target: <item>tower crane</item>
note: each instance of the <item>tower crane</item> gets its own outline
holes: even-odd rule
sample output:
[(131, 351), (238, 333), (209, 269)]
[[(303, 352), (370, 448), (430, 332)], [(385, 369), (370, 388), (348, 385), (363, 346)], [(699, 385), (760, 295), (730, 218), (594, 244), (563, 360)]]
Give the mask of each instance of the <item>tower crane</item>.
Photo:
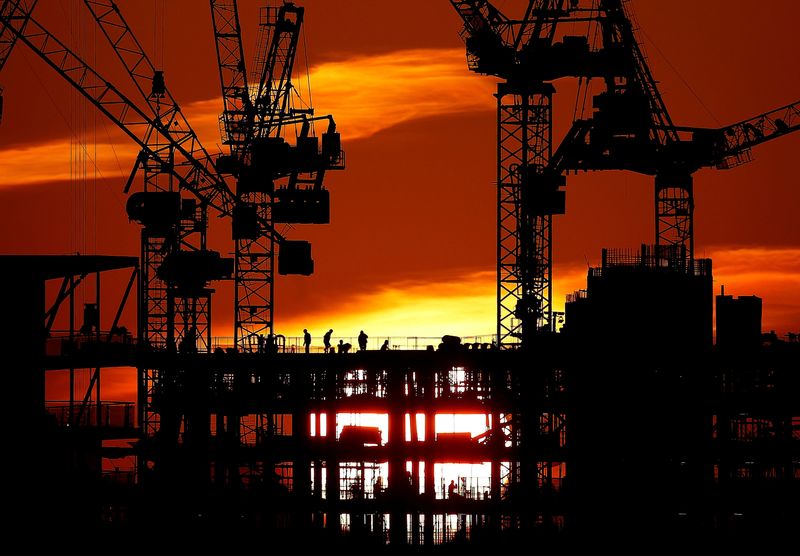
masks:
[(730, 169), (750, 160), (752, 147), (795, 131), (800, 127), (800, 101), (719, 129), (678, 126), (673, 123), (642, 50), (637, 41), (625, 3), (621, 0), (601, 0), (597, 17), (602, 37), (602, 49), (615, 62), (600, 72), (606, 89), (593, 98), (594, 112), (591, 118), (575, 122), (551, 162), (550, 174), (559, 174), (565, 170), (628, 170), (655, 177), (655, 223), (657, 254), (662, 263), (690, 269), (694, 258), (694, 192), (693, 173), (702, 168)]
[[(224, 109), (222, 116), (223, 143), (229, 147), (230, 154), (221, 156), (217, 166), (236, 177), (238, 202), (233, 229), (236, 243), (235, 270), (235, 336), (237, 347), (245, 351), (253, 350), (255, 338), (273, 333), (274, 238), (262, 233), (253, 225), (254, 217), (266, 222), (284, 224), (327, 224), (330, 219), (330, 197), (323, 183), (326, 170), (345, 168), (340, 138), (332, 116), (315, 117), (312, 107), (297, 108), (291, 105), (294, 88), (291, 80), (304, 17), (304, 8), (287, 1), (278, 7), (264, 7), (261, 13), (262, 51), (257, 52), (258, 85), (252, 93), (248, 81), (236, 0), (210, 0)], [(308, 242), (284, 242), (278, 260), (278, 273), (312, 274), (313, 266)], [(317, 138), (313, 133), (313, 123), (322, 120), (329, 122), (323, 135), (321, 149)], [(295, 146), (287, 142), (287, 131), (298, 128)]]
[[(552, 216), (564, 213), (564, 172), (571, 170), (628, 170), (655, 176), (655, 222), (657, 253), (668, 263), (691, 268), (694, 251), (693, 212), (693, 173), (703, 167), (728, 168), (749, 160), (749, 148), (797, 129), (797, 103), (718, 130), (675, 126), (638, 42), (624, 0), (601, 0), (586, 6), (579, 0), (529, 0), (522, 19), (511, 20), (487, 0), (450, 0), (465, 24), (461, 35), (466, 44), (469, 69), (478, 73), (499, 77), (498, 106), (498, 343), (503, 348), (515, 347), (538, 330), (552, 330)], [(593, 98), (594, 112), (589, 120), (576, 120), (557, 150), (552, 154), (551, 102), (554, 90), (551, 81), (563, 77), (579, 77), (582, 89), (595, 77), (602, 80), (606, 89)], [(600, 26), (601, 47), (589, 47), (589, 36), (557, 36), (557, 26), (569, 23)]]
[[(188, 199), (180, 200), (179, 186), (169, 172), (169, 165), (188, 163), (175, 158), (175, 146), (152, 129), (144, 134), (149, 150), (159, 154), (156, 158), (143, 149), (137, 158), (125, 188), (128, 193), (139, 170), (144, 174), (144, 190), (132, 194), (128, 203), (128, 216), (142, 224), (141, 245), (142, 276), (140, 290), (140, 338), (156, 349), (179, 345), (190, 326), (202, 352), (210, 347), (210, 296), (189, 296), (189, 303), (184, 296), (176, 295), (178, 276), (170, 276), (170, 269), (201, 266), (210, 261), (206, 249), (207, 218), (204, 203), (199, 205)], [(175, 141), (188, 146), (188, 150), (196, 157), (208, 160), (210, 156), (201, 145), (194, 131), (167, 87), (163, 72), (156, 69), (113, 0), (84, 0), (85, 5), (130, 77), (137, 91), (149, 108), (153, 118), (165, 129), (170, 130)], [(192, 274), (199, 276), (199, 268), (193, 268)], [(169, 161), (166, 166), (161, 160)]]
[(552, 98), (555, 91), (552, 81), (567, 76), (591, 76), (601, 59), (589, 51), (588, 42), (584, 37), (566, 37), (557, 43), (555, 32), (558, 21), (569, 15), (565, 0), (529, 0), (522, 19), (513, 21), (487, 0), (449, 0), (465, 24), (461, 36), (466, 44), (469, 69), (477, 73), (501, 78), (497, 91), (498, 156), (497, 287), (497, 324), (498, 344), (502, 349), (518, 348), (540, 332), (553, 330), (552, 287), (552, 256), (553, 216), (565, 212), (564, 178), (546, 171), (552, 151)]

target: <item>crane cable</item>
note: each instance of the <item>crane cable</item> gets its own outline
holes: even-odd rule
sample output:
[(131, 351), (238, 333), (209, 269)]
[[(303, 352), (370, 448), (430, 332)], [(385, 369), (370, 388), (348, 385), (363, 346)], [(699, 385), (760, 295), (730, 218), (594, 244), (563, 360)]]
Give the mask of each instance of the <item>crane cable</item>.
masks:
[(719, 127), (723, 127), (724, 125), (716, 116), (707, 104), (701, 98), (690, 84), (683, 76), (667, 57), (655, 42), (641, 26), (638, 30), (652, 46), (653, 46), (658, 54), (666, 63), (699, 104), (716, 123)]
[[(578, 82), (578, 87), (576, 93), (575, 103), (573, 113), (572, 123), (574, 124), (577, 119), (584, 119), (587, 105), (588, 97), (591, 87), (590, 88), (591, 79), (580, 76)], [(596, 51), (599, 37), (600, 26), (597, 21), (593, 20), (589, 23), (588, 35), (591, 35), (591, 49)], [(596, 0), (592, 0), (592, 11), (599, 10)], [(578, 110), (580, 106), (580, 118), (578, 118)], [(583, 98), (580, 97), (583, 92)]]

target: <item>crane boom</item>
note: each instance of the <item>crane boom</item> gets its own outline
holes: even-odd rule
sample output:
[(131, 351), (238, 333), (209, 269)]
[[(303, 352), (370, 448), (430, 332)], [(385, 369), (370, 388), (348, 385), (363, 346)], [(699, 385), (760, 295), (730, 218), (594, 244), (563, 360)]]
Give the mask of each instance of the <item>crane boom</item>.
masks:
[[(206, 178), (219, 184), (223, 190), (227, 190), (226, 196), (233, 197), (224, 180), (218, 173), (210, 155), (204, 147), (169, 90), (164, 80), (163, 72), (157, 71), (154, 65), (136, 37), (116, 4), (113, 0), (84, 0), (85, 4), (132, 80), (143, 99), (147, 102), (162, 130), (169, 134), (172, 140), (168, 142), (168, 146), (176, 148), (183, 146), (190, 155), (187, 159), (202, 161)], [(147, 133), (146, 137), (153, 137), (153, 133)], [(151, 150), (157, 150), (156, 146), (151, 145)], [(231, 203), (231, 198), (224, 202)], [(159, 137), (155, 133), (157, 142)]]
[(268, 18), (267, 23), (273, 23), (274, 28), (266, 58), (261, 74), (255, 99), (256, 117), (252, 131), (255, 137), (267, 137), (272, 133), (279, 135), (285, 118), (289, 116), (288, 110), (292, 89), (291, 79), (304, 17), (304, 9), (289, 2), (280, 6), (274, 19)]
[(720, 141), (715, 147), (713, 166), (719, 169), (728, 169), (749, 161), (750, 157), (750, 148), (796, 131), (800, 128), (800, 101), (793, 103), (734, 124), (718, 130)]
[[(17, 41), (17, 35), (7, 28), (3, 27), (0, 31), (0, 72), (3, 69)], [(14, 14), (14, 19), (20, 19), (19, 27), (24, 30), (28, 20), (38, 1), (39, 0), (32, 0), (28, 3), (19, 2), (19, 4), (23, 9), (19, 12)], [(12, 0), (5, 0), (0, 8), (0, 14), (5, 16), (9, 10), (14, 6)]]
[[(0, 24), (9, 29), (25, 44), (82, 94), (127, 135), (150, 157), (162, 163), (179, 182), (184, 189), (192, 193), (206, 206), (216, 211), (222, 216), (231, 216), (236, 203), (235, 197), (228, 186), (216, 171), (214, 163), (193, 132), (181, 128), (182, 122), (178, 117), (179, 111), (174, 111), (174, 116), (166, 122), (159, 122), (155, 117), (148, 115), (110, 82), (104, 78), (69, 48), (31, 17), (25, 29), (19, 25), (19, 3), (12, 0), (14, 12), (0, 16)], [(170, 160), (165, 160), (150, 146), (152, 134), (159, 135), (186, 159), (187, 164), (172, 164)], [(283, 239), (277, 232), (267, 227), (278, 241)], [(173, 129), (165, 128), (168, 123)]]
[[(483, 33), (490, 32), (499, 36), (502, 34), (501, 30), (509, 24), (509, 20), (500, 10), (496, 8), (489, 2), (485, 0), (450, 0), (452, 5), (464, 22), (465, 26), (462, 35), (466, 34), (472, 36)], [(535, 2), (530, 2), (531, 5)]]
[(603, 47), (609, 51), (621, 53), (625, 62), (624, 75), (625, 81), (621, 86), (618, 82), (621, 75), (610, 75), (606, 77), (608, 93), (626, 95), (627, 99), (626, 103), (630, 103), (630, 99), (646, 104), (646, 110), (650, 120), (646, 130), (649, 134), (649, 140), (658, 145), (678, 141), (678, 136), (674, 129), (674, 125), (650, 69), (645, 55), (635, 35), (631, 19), (623, 0), (603, 0), (600, 5)]
[(222, 118), (224, 132), (223, 143), (229, 146), (231, 155), (236, 160), (240, 160), (247, 145), (248, 115), (253, 114), (241, 36), (241, 28), (237, 0), (210, 0), (217, 58), (224, 106)]
[[(0, 72), (4, 67), (17, 41), (17, 35), (5, 27), (0, 28)], [(39, 0), (31, 0), (29, 5), (21, 2), (22, 11), (14, 16), (22, 20), (19, 27), (24, 30), (31, 13)], [(5, 0), (0, 8), (0, 14), (5, 15), (8, 10), (12, 8), (12, 4), (11, 0)], [(3, 88), (0, 86), (0, 122), (2, 122), (3, 106)]]

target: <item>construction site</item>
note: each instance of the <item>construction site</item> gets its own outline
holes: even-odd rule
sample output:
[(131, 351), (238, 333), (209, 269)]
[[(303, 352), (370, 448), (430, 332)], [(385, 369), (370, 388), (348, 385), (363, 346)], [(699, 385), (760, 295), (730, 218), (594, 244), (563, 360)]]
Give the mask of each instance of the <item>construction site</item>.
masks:
[[(0, 10), (0, 69), (22, 49), (45, 64), (138, 151), (124, 184), (126, 214), (139, 235), (138, 254), (0, 255), (2, 291), (6, 292), (3, 330), (7, 392), (24, 401), (6, 416), (24, 427), (9, 427), (15, 480), (27, 487), (11, 497), (12, 521), (111, 534), (192, 532), (198, 539), (227, 531), (280, 544), (370, 547), (516, 546), (520, 542), (629, 538), (633, 533), (661, 539), (791, 537), (800, 521), (800, 355), (798, 334), (763, 333), (761, 297), (728, 295), (714, 283), (714, 264), (695, 248), (694, 175), (703, 168), (736, 172), (755, 148), (800, 130), (800, 101), (715, 129), (674, 124), (641, 45), (633, 0), (529, 0), (518, 13), (506, 13), (489, 0), (449, 0), (454, 26), (441, 32), (461, 36), (472, 78), (497, 84), (490, 102), (496, 103), (496, 318), (489, 336), (446, 335), (437, 338), (352, 340), (326, 337), (324, 347), (287, 335), (273, 316), (282, 276), (310, 276), (316, 271), (311, 242), (298, 239), (296, 225), (330, 224), (333, 192), (326, 187), (326, 176), (348, 172), (346, 122), (314, 112), (310, 92), (302, 103), (295, 98), (303, 24), (314, 15), (301, 1), (258, 2), (255, 57), (246, 56), (237, 0), (197, 2), (197, 9), (210, 10), (222, 104), (218, 108), (221, 152), (206, 149), (170, 89), (170, 81), (113, 0), (76, 0), (124, 69), (108, 73), (43, 26), (36, 0), (2, 0)], [(630, 237), (630, 249), (608, 247), (560, 311), (554, 288), (554, 217), (567, 218), (567, 182), (577, 174), (618, 171), (652, 177), (651, 238)], [(561, 139), (553, 133), (557, 82), (572, 81), (586, 106)], [(212, 305), (222, 293), (233, 293), (232, 339), (212, 330)], [(136, 385), (136, 402), (107, 397), (103, 378), (113, 373)], [(230, 254), (208, 248), (207, 234), (222, 221), (230, 227)], [(0, 111), (24, 110), (6, 102)]]

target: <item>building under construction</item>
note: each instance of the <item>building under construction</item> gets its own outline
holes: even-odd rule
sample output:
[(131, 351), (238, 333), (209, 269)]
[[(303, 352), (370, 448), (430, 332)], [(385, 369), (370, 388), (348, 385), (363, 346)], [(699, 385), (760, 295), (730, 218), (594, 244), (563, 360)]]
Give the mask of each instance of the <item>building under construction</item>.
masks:
[[(159, 353), (109, 335), (108, 325), (43, 342), (45, 323), (29, 319), (31, 305), (44, 310), (43, 281), (136, 265), (129, 259), (33, 257), (2, 261), (21, 271), (8, 286), (31, 285), (10, 312), (19, 337), (32, 339), (29, 353), (38, 355), (21, 364), (36, 380), (19, 386), (31, 399), (29, 422), (39, 424), (39, 434), (16, 439), (38, 456), (46, 499), (73, 499), (74, 513), (48, 516), (77, 526), (132, 530), (144, 525), (166, 529), (233, 527), (255, 534), (270, 532), (275, 539), (428, 545), (525, 537), (567, 538), (586, 533), (625, 536), (630, 530), (677, 534), (742, 535), (758, 531), (788, 532), (798, 518), (795, 501), (800, 477), (798, 345), (762, 335), (751, 298), (717, 297), (736, 318), (718, 311), (719, 327), (748, 341), (716, 346), (694, 334), (694, 346), (666, 335), (641, 344), (643, 331), (657, 331), (661, 321), (691, 311), (701, 323), (711, 323), (710, 264), (700, 260), (694, 268), (654, 268), (646, 250), (639, 254), (608, 252), (603, 268), (590, 269), (588, 290), (575, 295), (568, 305), (565, 332), (542, 337), (532, 350), (499, 350), (449, 340), (431, 349), (332, 353)], [(115, 403), (99, 398), (102, 371), (119, 366), (152, 370), (154, 382), (141, 384), (137, 420), (132, 405)], [(41, 389), (46, 373), (73, 368), (94, 368), (97, 381), (67, 403), (46, 404)], [(620, 316), (602, 328), (580, 326), (604, 316), (607, 292), (630, 284), (634, 275), (648, 284), (616, 299), (645, 312)], [(436, 419), (457, 414), (485, 419), (485, 433), (441, 432)], [(648, 306), (663, 303), (667, 294), (690, 301), (645, 317)], [(379, 426), (358, 426), (358, 416), (371, 415)], [(455, 464), (476, 474), (447, 474)], [(34, 514), (47, 518), (37, 500)], [(137, 465), (120, 472), (126, 459)]]
[[(294, 352), (275, 331), (271, 307), (276, 273), (309, 275), (314, 271), (309, 242), (286, 239), (275, 224), (325, 224), (331, 215), (325, 173), (344, 169), (345, 159), (335, 121), (294, 103), (291, 76), (305, 10), (290, 1), (262, 10), (255, 73), (246, 73), (236, 0), (210, 0), (225, 111), (220, 120), (226, 152), (213, 158), (202, 145), (113, 0), (84, 2), (126, 69), (142, 99), (134, 102), (36, 21), (33, 1), (4, 0), (0, 12), (4, 62), (17, 42), (34, 51), (142, 149), (125, 191), (142, 176), (143, 189), (130, 195), (127, 214), (142, 227), (140, 257), (64, 256), (2, 256), (2, 290), (10, 293), (3, 333), (6, 351), (23, 354), (9, 378), (12, 391), (23, 398), (23, 428), (12, 428), (10, 444), (28, 457), (19, 474), (31, 490), (12, 500), (16, 520), (127, 534), (229, 531), (278, 543), (413, 546), (476, 545), (532, 539), (624, 538), (643, 534), (730, 539), (760, 534), (790, 535), (800, 518), (800, 342), (762, 334), (760, 299), (717, 296), (715, 344), (712, 262), (694, 258), (692, 174), (701, 167), (729, 167), (748, 158), (749, 148), (800, 128), (798, 106), (792, 105), (719, 130), (674, 127), (636, 41), (626, 5), (620, 0), (593, 2), (532, 0), (522, 20), (508, 18), (488, 1), (450, 1), (463, 20), (470, 69), (498, 77), (498, 320), (495, 338), (467, 343), (449, 335), (421, 349)], [(552, 296), (552, 218), (565, 211), (565, 172), (623, 169), (655, 176), (656, 244), (636, 250), (603, 250), (601, 267), (589, 269), (586, 289), (569, 296), (563, 329), (557, 331)], [(594, 97), (593, 118), (576, 121), (561, 146), (552, 149), (552, 81), (564, 77), (596, 78), (606, 88)], [(212, 345), (213, 283), (232, 279), (235, 292), (235, 336), (230, 346)], [(231, 260), (205, 248), (211, 212), (231, 220), (236, 252)], [(121, 368), (137, 383), (137, 403), (113, 402), (102, 395), (103, 375)], [(555, 32), (561, 23), (600, 25), (601, 44)], [(67, 376), (69, 400), (47, 401), (44, 384), (53, 376)], [(124, 327), (120, 317), (134, 297), (137, 311), (135, 333)], [(112, 322), (102, 322), (100, 303), (118, 299)], [(94, 302), (79, 304), (75, 294), (81, 285), (92, 284)], [(123, 285), (120, 291), (101, 293), (101, 284)], [(75, 380), (78, 369), (90, 369), (86, 382)], [(479, 422), (481, 433), (460, 423)]]

